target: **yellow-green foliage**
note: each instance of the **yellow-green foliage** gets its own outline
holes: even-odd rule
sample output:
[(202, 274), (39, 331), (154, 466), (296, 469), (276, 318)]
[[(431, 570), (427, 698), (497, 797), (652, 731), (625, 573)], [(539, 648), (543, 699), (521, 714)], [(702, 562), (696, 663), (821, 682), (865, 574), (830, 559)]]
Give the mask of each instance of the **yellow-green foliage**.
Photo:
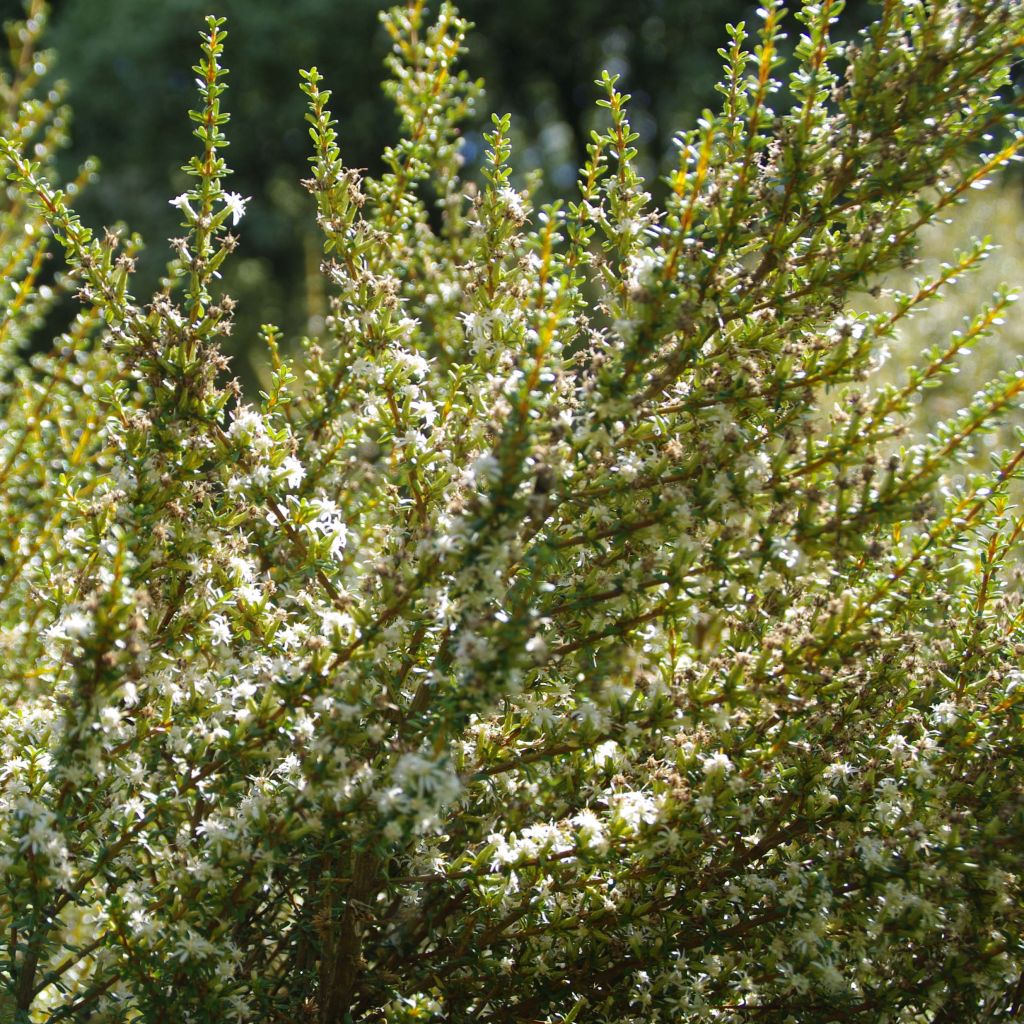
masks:
[[(48, 58), (34, 50), (46, 13), (35, 0), (0, 95), (0, 160), (8, 177), (0, 228), (0, 1022), (642, 1022), (940, 1024), (1019, 1021), (1024, 1005), (1024, 670), (1024, 610), (1009, 577), (1024, 526), (1010, 488), (1024, 473), (1018, 432), (982, 466), (971, 465), (976, 440), (1019, 408), (1024, 374), (995, 360), (923, 435), (912, 420), (922, 397), (1009, 313), (1009, 290), (941, 321), (917, 313), (980, 254), (948, 254), (921, 284), (898, 284), (921, 236), (1016, 156), (1023, 142), (1008, 71), (1024, 40), (1024, 10), (1016, 0), (885, 0), (876, 24), (852, 46), (829, 38), (838, 0), (785, 10), (767, 0), (757, 30), (729, 29), (720, 109), (680, 136), (666, 203), (655, 206), (636, 170), (627, 99), (608, 75), (597, 84), (607, 119), (566, 202), (540, 208), (512, 185), (508, 118), (495, 116), (480, 181), (465, 180), (459, 142), (481, 88), (456, 70), (466, 26), (448, 2), (429, 17), (417, 0), (382, 16), (394, 43), (388, 86), (402, 129), (377, 179), (347, 167), (331, 110), (345, 111), (315, 68), (302, 73), (312, 145), (309, 192), (323, 238), (324, 330), (296, 346), (267, 324), (268, 387), (255, 405), (242, 402), (220, 350), (235, 308), (218, 283), (249, 199), (227, 189), (224, 24), (211, 16), (202, 35), (193, 156), (163, 292), (140, 299), (131, 290), (137, 239), (95, 234), (73, 212), (78, 187), (53, 180), (65, 119), (59, 95), (35, 95)], [(40, 336), (59, 289), (75, 290), (82, 310), (56, 339)], [(44, 287), (42, 273), (53, 249), (62, 249), (70, 275)], [(783, 26), (800, 38), (790, 67), (779, 56)], [(906, 354), (915, 321), (931, 348)], [(784, 72), (792, 105), (771, 109)]]

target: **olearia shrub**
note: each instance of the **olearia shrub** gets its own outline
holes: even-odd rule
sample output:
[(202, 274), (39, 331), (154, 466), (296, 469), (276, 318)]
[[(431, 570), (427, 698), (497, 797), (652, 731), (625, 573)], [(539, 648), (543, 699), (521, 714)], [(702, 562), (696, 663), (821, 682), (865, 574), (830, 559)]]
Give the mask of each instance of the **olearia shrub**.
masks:
[[(464, 179), (459, 139), (482, 88), (455, 67), (468, 26), (446, 2), (430, 17), (417, 0), (382, 16), (394, 43), (388, 87), (402, 125), (379, 178), (345, 165), (322, 74), (302, 72), (312, 146), (309, 189), (322, 237), (330, 311), (321, 333), (294, 346), (266, 325), (267, 385), (257, 400), (238, 394), (220, 350), (234, 307), (217, 283), (248, 199), (227, 189), (222, 20), (203, 29), (189, 189), (173, 200), (182, 218), (161, 292), (143, 302), (130, 291), (138, 239), (117, 228), (96, 235), (72, 208), (93, 170), (61, 186), (53, 166), (68, 120), (38, 43), (46, 11), (33, 0), (0, 87), (0, 155), (8, 181), (0, 215), (0, 744), (0, 1022), (770, 1022), (1012, 1022), (1024, 1014), (1024, 617), (1017, 573), (1024, 517), (1012, 498), (1024, 468), (1024, 436), (950, 485), (971, 444), (1020, 405), (1024, 371), (1005, 370), (927, 437), (907, 432), (917, 404), (1004, 315), (1013, 295), (1004, 289), (892, 380), (879, 377), (881, 354), (913, 312), (955, 286), (986, 254), (981, 242), (869, 312), (863, 294), (915, 256), (915, 238), (1017, 155), (1023, 141), (1009, 71), (1024, 42), (1024, 9), (1014, 0), (885, 0), (874, 24), (851, 44), (830, 34), (842, 3), (765, 4), (757, 30), (729, 29), (719, 110), (678, 136), (678, 163), (659, 206), (636, 172), (627, 101), (611, 76), (598, 83), (607, 119), (566, 202), (537, 208), (512, 173), (508, 118), (494, 117), (478, 182)], [(51, 342), (59, 297), (70, 289), (81, 310)], [(784, 26), (797, 41), (792, 59), (780, 56)]]

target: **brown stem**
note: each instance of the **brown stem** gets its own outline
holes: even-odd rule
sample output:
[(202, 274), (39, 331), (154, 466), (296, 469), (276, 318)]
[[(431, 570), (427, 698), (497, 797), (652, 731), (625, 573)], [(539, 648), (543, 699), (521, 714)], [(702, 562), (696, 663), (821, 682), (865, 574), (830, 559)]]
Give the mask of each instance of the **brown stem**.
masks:
[(378, 857), (369, 850), (355, 854), (350, 885), (347, 890), (345, 908), (336, 926), (333, 922), (327, 922), (320, 972), (320, 1024), (343, 1024), (351, 1006), (357, 979), (362, 965), (360, 920), (364, 913), (363, 907), (377, 882)]
[(27, 1014), (31, 1007), (35, 993), (35, 976), (38, 965), (41, 941), (37, 936), (29, 944), (17, 972), (17, 980), (14, 994), (15, 998), (16, 1010)]

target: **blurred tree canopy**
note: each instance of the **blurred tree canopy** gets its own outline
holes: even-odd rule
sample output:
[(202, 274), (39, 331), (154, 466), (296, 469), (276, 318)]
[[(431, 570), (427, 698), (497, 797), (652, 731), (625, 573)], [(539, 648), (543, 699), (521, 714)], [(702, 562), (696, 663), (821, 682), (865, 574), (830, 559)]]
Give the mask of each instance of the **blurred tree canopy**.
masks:
[[(332, 90), (346, 162), (377, 172), (381, 150), (394, 139), (396, 121), (379, 85), (389, 41), (377, 22), (382, 0), (293, 0), (288, 4), (255, 4), (248, 0), (165, 0), (152, 4), (131, 0), (66, 0), (55, 5), (49, 39), (59, 52), (59, 75), (68, 81), (74, 115), (67, 173), (90, 154), (101, 159), (101, 174), (79, 203), (87, 223), (99, 228), (122, 216), (148, 243), (140, 265), (143, 281), (156, 285), (166, 257), (165, 239), (179, 233), (178, 214), (167, 202), (185, 187), (181, 166), (195, 148), (186, 111), (194, 104), (195, 39), (204, 15), (212, 11), (229, 18), (226, 62), (231, 71), (225, 108), (230, 114), (228, 163), (236, 170), (229, 187), (253, 198), (243, 227), (241, 247), (226, 288), (239, 302), (236, 371), (250, 377), (244, 354), (258, 322), (247, 319), (247, 307), (296, 336), (322, 308), (317, 271), (321, 252), (313, 234), (313, 206), (301, 186), (310, 150), (297, 71), (318, 65)], [(556, 192), (574, 181), (591, 128), (600, 121), (593, 80), (603, 68), (622, 75), (622, 87), (632, 95), (631, 120), (641, 136), (641, 166), (651, 182), (676, 160), (671, 140), (677, 131), (691, 126), (704, 108), (719, 106), (714, 84), (720, 74), (726, 23), (743, 20), (756, 32), (758, 4), (739, 0), (636, 0), (627, 6), (616, 0), (519, 0), (511, 4), (462, 0), (459, 10), (477, 24), (464, 63), (472, 75), (486, 79), (487, 93), (477, 115), (482, 130), (491, 111), (513, 114), (519, 172), (539, 166)], [(870, 20), (870, 5), (858, 0), (843, 13), (844, 35)], [(479, 134), (467, 131), (465, 157), (472, 164), (483, 150)], [(0, 0), (0, 10), (8, 20), (22, 13), (18, 0)]]

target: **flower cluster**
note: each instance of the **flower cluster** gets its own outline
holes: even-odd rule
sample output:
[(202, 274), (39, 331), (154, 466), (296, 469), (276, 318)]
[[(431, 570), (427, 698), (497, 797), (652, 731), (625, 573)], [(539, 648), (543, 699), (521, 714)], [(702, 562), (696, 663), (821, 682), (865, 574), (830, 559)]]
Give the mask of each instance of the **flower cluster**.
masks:
[[(606, 126), (594, 134), (572, 199), (546, 206), (513, 182), (509, 118), (494, 117), (478, 182), (465, 178), (460, 139), (482, 89), (456, 66), (469, 26), (446, 1), (431, 20), (417, 0), (382, 15), (393, 44), (388, 88), (402, 129), (377, 178), (346, 167), (320, 72), (301, 73), (313, 146), (308, 187), (325, 244), (321, 274), (331, 302), (321, 333), (289, 348), (268, 323), (266, 390), (246, 404), (220, 351), (235, 305), (217, 286), (248, 199), (224, 188), (223, 21), (210, 17), (203, 33), (190, 189), (171, 201), (183, 217), (162, 291), (143, 303), (130, 292), (137, 238), (93, 235), (72, 208), (93, 170), (58, 188), (55, 163), (67, 116), (58, 93), (41, 93), (43, 3), (18, 27), (0, 115), (0, 264), (0, 1021), (53, 1022), (533, 1021), (906, 1024), (1018, 1019), (1024, 1007), (1024, 619), (1018, 561), (1024, 518), (1013, 499), (1024, 461), (1019, 439), (982, 470), (964, 467), (976, 439), (1021, 401), (1024, 374), (1010, 367), (925, 437), (910, 432), (920, 398), (1004, 317), (1009, 290), (899, 374), (883, 361), (906, 319), (952, 287), (985, 253), (981, 245), (875, 306), (862, 298), (884, 274), (912, 264), (920, 229), (938, 222), (1024, 146), (1008, 72), (1024, 34), (1019, 0), (891, 0), (855, 43), (832, 38), (840, 0), (794, 8), (796, 50), (784, 59), (783, 6), (767, 0), (755, 38), (730, 28), (719, 110), (677, 138), (678, 164), (655, 198), (637, 170), (627, 99), (610, 75), (598, 82)], [(40, 341), (70, 290), (81, 309), (51, 343)], [(43, 283), (53, 249), (64, 255), (68, 273)]]

